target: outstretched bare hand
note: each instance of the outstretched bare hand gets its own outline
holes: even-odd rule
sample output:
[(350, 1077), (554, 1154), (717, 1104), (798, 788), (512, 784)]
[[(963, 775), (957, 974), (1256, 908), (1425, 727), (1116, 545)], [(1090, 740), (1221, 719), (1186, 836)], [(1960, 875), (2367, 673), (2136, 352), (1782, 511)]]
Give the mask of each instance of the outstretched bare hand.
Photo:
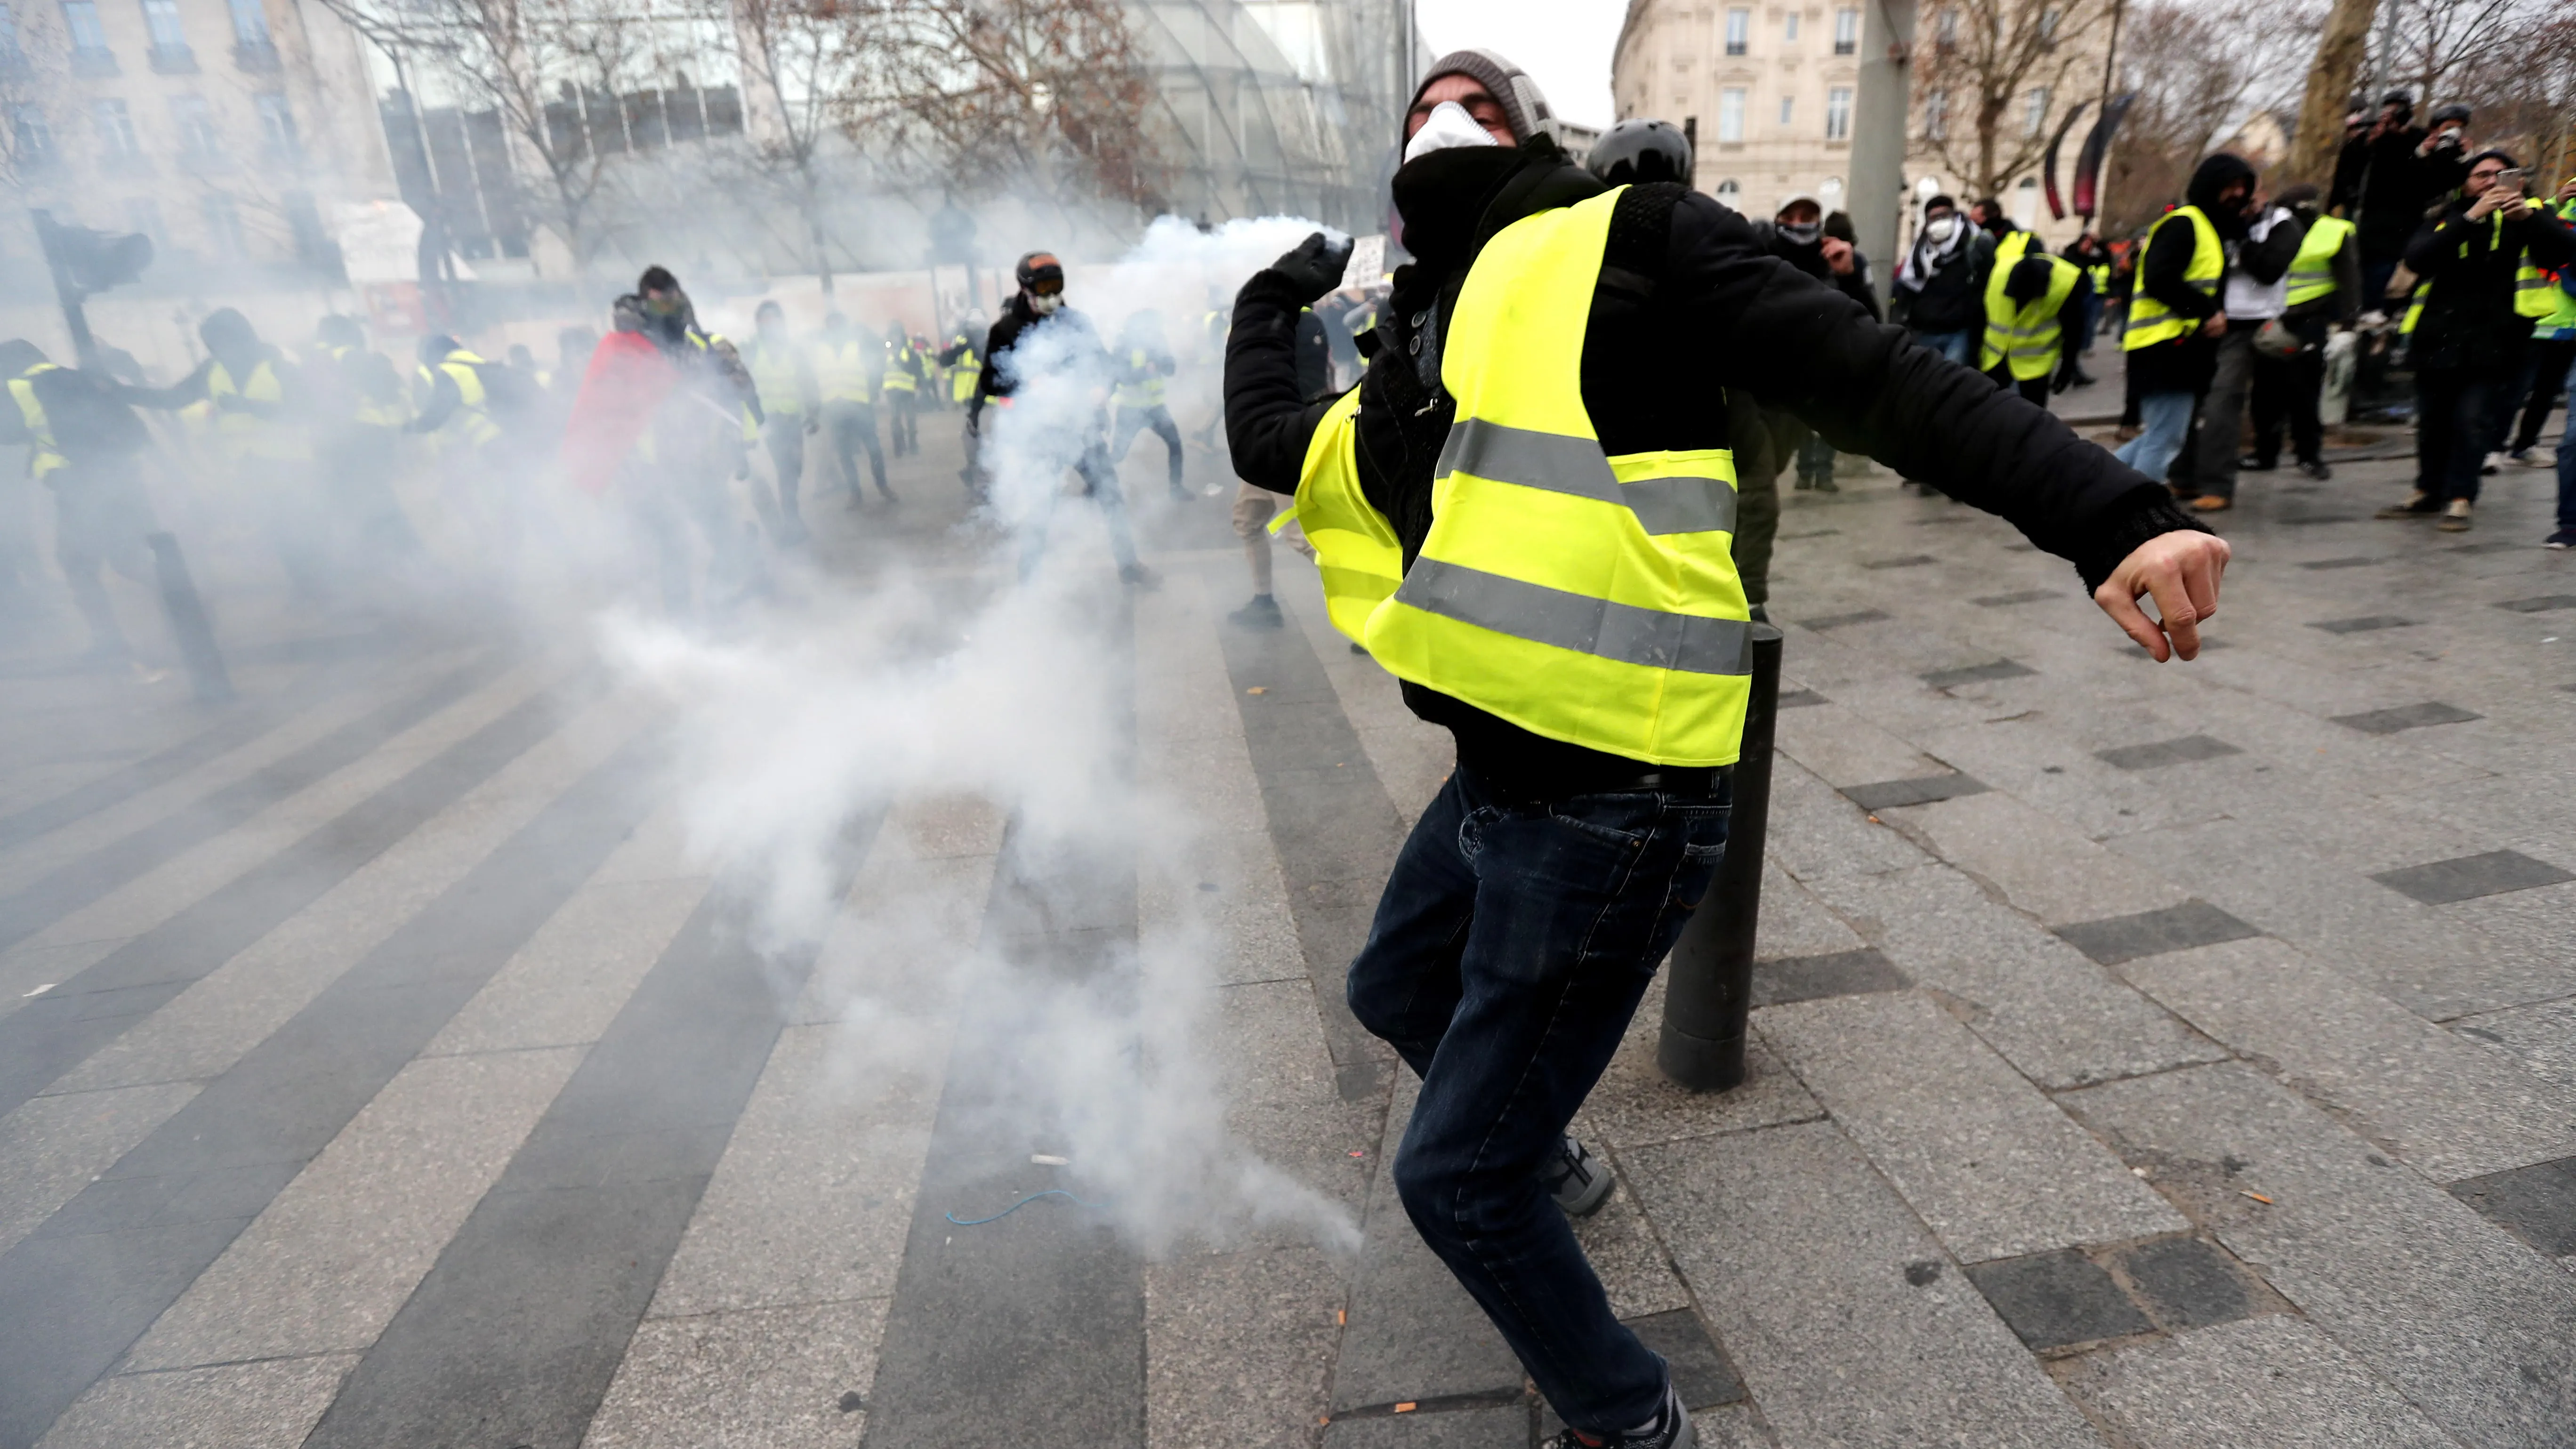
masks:
[[(2200, 649), (2198, 627), (2216, 614), (2221, 577), (2232, 552), (2226, 541), (2212, 534), (2183, 530), (2158, 535), (2132, 552), (2094, 593), (2095, 601), (2134, 640), (2147, 649), (2159, 664), (2177, 655), (2185, 661), (2196, 657)], [(2137, 604), (2141, 596), (2153, 596), (2159, 618), (2150, 618)]]

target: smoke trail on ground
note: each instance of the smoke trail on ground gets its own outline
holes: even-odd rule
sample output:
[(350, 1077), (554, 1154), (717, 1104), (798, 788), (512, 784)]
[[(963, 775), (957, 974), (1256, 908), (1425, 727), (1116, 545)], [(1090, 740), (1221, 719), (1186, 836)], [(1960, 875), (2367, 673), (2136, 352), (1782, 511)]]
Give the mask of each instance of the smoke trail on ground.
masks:
[[(942, 1061), (959, 994), (972, 992), (979, 1031), (1001, 1030), (1009, 1046), (980, 1064), (1019, 1116), (986, 1125), (997, 1144), (1053, 1142), (1134, 1247), (1150, 1253), (1277, 1228), (1347, 1253), (1359, 1236), (1344, 1207), (1258, 1157), (1228, 1135), (1220, 1073), (1209, 1052), (1218, 934), (1194, 891), (1169, 909), (1109, 912), (1141, 921), (1133, 946), (1111, 945), (1102, 961), (1051, 959), (1024, 934), (978, 945), (905, 899), (872, 899), (854, 921), (835, 897), (835, 858), (845, 821), (895, 802), (972, 800), (1011, 823), (1011, 854), (1038, 883), (1030, 910), (1074, 918), (1101, 905), (1082, 893), (1165, 878), (1195, 879), (1204, 831), (1189, 802), (1135, 784), (1133, 632), (1084, 507), (1063, 496), (1113, 383), (1104, 358), (1070, 328), (1048, 328), (1022, 358), (1019, 395), (986, 429), (997, 529), (970, 577), (904, 570), (822, 591), (716, 639), (627, 611), (602, 621), (609, 658), (665, 694), (677, 716), (679, 799), (693, 853), (756, 891), (758, 942), (772, 951), (821, 940), (838, 925), (852, 946), (811, 990), (832, 997), (851, 1091)], [(1120, 266), (1077, 270), (1069, 301), (1105, 324), (1140, 308), (1197, 309), (1212, 284), (1229, 296), (1244, 278), (1314, 228), (1302, 221), (1269, 218), (1209, 232), (1163, 223)], [(1020, 582), (1023, 548), (1053, 513), (1044, 565)]]

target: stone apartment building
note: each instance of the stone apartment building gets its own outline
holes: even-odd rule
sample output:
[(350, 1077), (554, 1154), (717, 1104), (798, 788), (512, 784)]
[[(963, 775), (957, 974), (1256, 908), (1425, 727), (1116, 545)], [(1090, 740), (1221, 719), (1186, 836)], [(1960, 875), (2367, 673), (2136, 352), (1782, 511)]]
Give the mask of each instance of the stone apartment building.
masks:
[[(1830, 210), (1846, 204), (1864, 17), (1855, 0), (1631, 0), (1613, 64), (1613, 96), (1620, 118), (1649, 117), (1672, 121), (1693, 135), (1697, 158), (1696, 186), (1751, 216), (1768, 217), (1792, 195), (1814, 195)], [(1927, 129), (1950, 124), (1947, 98), (1920, 92), (1912, 100), (1905, 177), (1910, 195), (1962, 190), (1962, 184), (1924, 144)], [(2011, 214), (2055, 244), (2075, 236), (2077, 220), (2049, 221), (2036, 171), (2016, 180), (2003, 197)], [(2092, 81), (2059, 97), (2043, 91), (2015, 106), (2012, 125), (2053, 129), (2067, 106), (2094, 93)], [(2081, 128), (2061, 159), (2061, 187), (2066, 186)], [(1928, 6), (1923, 11), (1924, 34), (1936, 35), (1941, 13)], [(1911, 244), (1913, 217), (1901, 222), (1900, 244)]]
[(393, 195), (394, 180), (355, 34), (315, 0), (0, 0), (0, 123), (8, 126), (8, 215), (0, 220), (0, 254), (31, 259), (34, 249), (23, 208), (46, 207), (60, 220), (153, 237), (157, 272), (333, 271), (326, 217), (335, 203)]

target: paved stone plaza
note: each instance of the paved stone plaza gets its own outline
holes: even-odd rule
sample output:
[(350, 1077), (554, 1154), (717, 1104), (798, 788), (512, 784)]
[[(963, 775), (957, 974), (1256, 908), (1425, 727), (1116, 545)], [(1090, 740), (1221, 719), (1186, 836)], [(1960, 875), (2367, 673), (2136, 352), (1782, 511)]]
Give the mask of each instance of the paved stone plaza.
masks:
[[(28, 642), (0, 672), (0, 1449), (660, 1449), (960, 1446), (1526, 1446), (1553, 1421), (1394, 1204), (1387, 1169), (1412, 1084), (1342, 1007), (1338, 982), (1404, 830), (1450, 768), (1446, 746), (1324, 622), (1311, 568), (1281, 553), (1285, 631), (1245, 634), (1222, 619), (1247, 590), (1219, 498), (1162, 504), (1151, 441), (1127, 467), (1160, 590), (1124, 603), (1076, 522), (1091, 608), (1132, 611), (1134, 771), (1203, 814), (1195, 883), (1125, 861), (1044, 859), (1008, 812), (954, 797), (897, 798), (847, 828), (840, 922), (817, 950), (754, 951), (740, 901), (690, 864), (650, 705), (568, 638), (351, 624), (218, 597), (244, 699), (206, 710), (181, 683), (60, 672), (60, 639)], [(1580, 1228), (1618, 1309), (1668, 1359), (1712, 1446), (2107, 1446), (2129, 1449), (2540, 1449), (2576, 1440), (2576, 557), (2542, 552), (2551, 476), (2508, 469), (2465, 537), (2370, 519), (2408, 465), (2346, 460), (2332, 483), (2249, 475), (2221, 614), (2198, 664), (2155, 666), (2005, 524), (1872, 474), (1788, 502), (1772, 606), (1788, 637), (1747, 1085), (1709, 1098), (1670, 1088), (1651, 1065), (1660, 987), (1576, 1127), (1622, 1174), (1613, 1203)], [(873, 1043), (832, 983), (993, 948), (1110, 960), (1180, 894), (1212, 903), (1210, 1042), (1235, 1137), (1357, 1217), (1363, 1245), (1342, 1257), (1278, 1228), (1147, 1256), (1063, 1198), (963, 1226), (1079, 1175), (993, 1128), (1001, 1085), (968, 992), (938, 995), (923, 1028)], [(814, 506), (820, 572), (860, 580), (902, 554), (967, 599), (999, 582), (960, 528), (949, 421), (932, 418), (897, 512)], [(842, 1053), (856, 1039), (891, 1062), (855, 1092)], [(896, 907), (917, 928), (894, 950), (869, 925)]]

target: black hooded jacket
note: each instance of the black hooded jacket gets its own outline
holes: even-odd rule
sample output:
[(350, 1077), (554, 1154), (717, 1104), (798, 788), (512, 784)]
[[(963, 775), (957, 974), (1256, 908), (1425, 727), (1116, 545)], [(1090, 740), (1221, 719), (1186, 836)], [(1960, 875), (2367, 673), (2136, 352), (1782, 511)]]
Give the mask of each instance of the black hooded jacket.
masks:
[[(1861, 306), (1764, 252), (1747, 222), (1709, 197), (1667, 184), (1632, 188), (1615, 213), (1581, 357), (1582, 399), (1606, 453), (1728, 447), (1723, 388), (1740, 388), (1813, 424), (1829, 441), (2010, 519), (2040, 547), (2074, 561), (2090, 587), (2148, 537), (2198, 526), (2175, 510), (2166, 492), (2021, 398), (1911, 342), (1902, 329), (1873, 322)], [(1462, 148), (1432, 153), (1400, 169), (1393, 188), (1417, 262), (1398, 272), (1361, 386), (1357, 472), (1367, 498), (1394, 524), (1408, 567), (1430, 528), (1433, 466), (1454, 415), (1454, 402), (1436, 385), (1438, 345), (1468, 266), (1484, 240), (1521, 217), (1598, 194), (1601, 185), (1547, 142), (1516, 149)], [(1270, 491), (1292, 493), (1325, 404), (1301, 396), (1295, 377), (1294, 330), (1305, 296), (1285, 272), (1261, 271), (1238, 294), (1225, 366), (1228, 439), (1237, 476)], [(1438, 692), (1407, 684), (1403, 696), (1419, 716), (1452, 729), (1463, 765), (1545, 795), (1635, 775), (1637, 763), (1544, 739)]]
[[(2214, 291), (2204, 295), (2185, 279), (2195, 248), (2195, 229), (2184, 221), (2156, 228), (2137, 268), (2136, 293), (2155, 298), (2179, 316), (2198, 323), (2223, 311), (2224, 273)], [(2193, 329), (2179, 338), (2128, 351), (2125, 360), (2135, 387), (2140, 393), (2203, 392), (2211, 381), (2216, 359), (2216, 340)], [(2237, 181), (2253, 179), (2253, 169), (2236, 156), (2220, 152), (2201, 161), (2186, 190), (2186, 201), (2209, 217), (2223, 247), (2233, 248), (2245, 236), (2246, 224), (2238, 206), (2220, 204), (2219, 195)]]
[(969, 404), (969, 413), (978, 416), (988, 398), (1010, 398), (1021, 379), (1012, 352), (1023, 333), (1044, 329), (1051, 335), (1066, 335), (1074, 350), (1096, 358), (1102, 377), (1109, 374), (1108, 356), (1088, 318), (1066, 305), (1042, 317), (1032, 308), (1025, 292), (1014, 293), (989, 331), (984, 352), (986, 364), (978, 377), (977, 389)]
[(2533, 205), (2519, 218), (2496, 213), (2472, 222), (2468, 217), (2469, 201), (2456, 201), (2417, 231), (2405, 252), (2405, 264), (2429, 284), (2423, 311), (2409, 348), (2415, 368), (2450, 370), (2509, 377), (2518, 371), (2533, 322), (2513, 310), (2523, 258), (2541, 268), (2559, 267), (2576, 260), (2576, 235), (2544, 205)]

